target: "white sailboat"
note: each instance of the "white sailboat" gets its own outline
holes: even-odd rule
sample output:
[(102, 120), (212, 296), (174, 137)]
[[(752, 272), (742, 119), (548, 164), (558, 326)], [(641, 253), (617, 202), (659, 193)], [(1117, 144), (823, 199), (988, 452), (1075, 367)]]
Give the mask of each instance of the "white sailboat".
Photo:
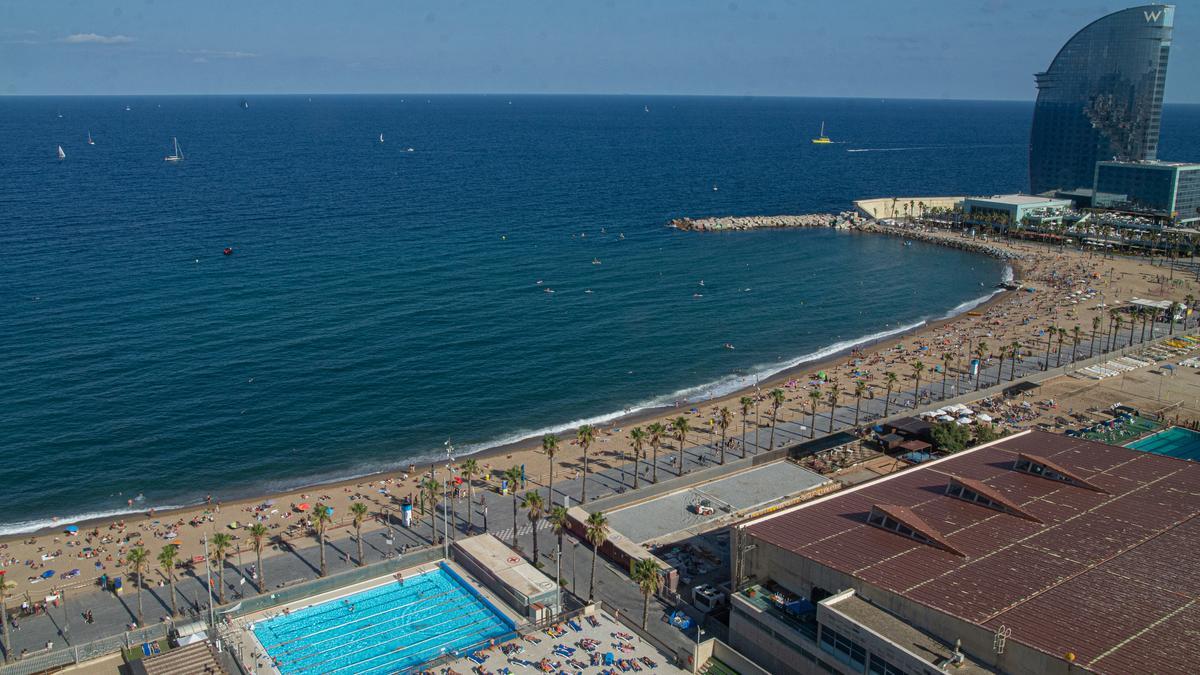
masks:
[(59, 160), (63, 160), (66, 158), (66, 154), (60, 144), (57, 148), (57, 156)]
[(379, 143), (384, 143), (384, 137), (383, 133), (380, 133), (379, 138)]
[(91, 135), (89, 129), (88, 133), (88, 137), (87, 141), (88, 145), (95, 145), (95, 143)]
[(182, 161), (184, 157), (176, 137), (173, 137), (174, 150), (173, 154), (169, 155), (164, 158), (164, 161), (171, 162), (177, 162)]

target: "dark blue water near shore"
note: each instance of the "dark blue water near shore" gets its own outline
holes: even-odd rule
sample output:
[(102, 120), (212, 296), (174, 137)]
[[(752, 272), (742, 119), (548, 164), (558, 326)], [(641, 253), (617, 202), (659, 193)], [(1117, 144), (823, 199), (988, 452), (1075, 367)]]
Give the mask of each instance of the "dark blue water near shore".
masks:
[[(209, 492), (226, 497), (388, 468), (437, 451), (448, 437), (464, 449), (672, 399), (724, 391), (807, 355), (944, 314), (986, 292), (1002, 275), (1000, 263), (940, 248), (828, 231), (778, 231), (723, 235), (683, 234), (663, 227), (672, 217), (844, 210), (855, 197), (897, 194), (995, 193), (1023, 188), (1030, 105), (1010, 103), (610, 97), (394, 97), (251, 97), (248, 110), (223, 97), (0, 99), (0, 434), (4, 449), (2, 530), (62, 516), (120, 511), (130, 495), (145, 493), (144, 506), (187, 503)], [(1200, 113), (1196, 107), (1167, 107), (1161, 146), (1164, 158), (1200, 158)], [(187, 159), (176, 166), (162, 161), (176, 135)], [(822, 119), (839, 146), (810, 145)]]

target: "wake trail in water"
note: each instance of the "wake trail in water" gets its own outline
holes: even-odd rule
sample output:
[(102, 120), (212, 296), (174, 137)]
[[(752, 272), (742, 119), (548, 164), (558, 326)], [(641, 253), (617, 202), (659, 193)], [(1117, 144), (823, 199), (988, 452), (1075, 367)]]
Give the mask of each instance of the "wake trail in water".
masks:
[(913, 151), (936, 150), (957, 150), (987, 148), (994, 148), (1017, 147), (1017, 144), (981, 144), (977, 145), (947, 145), (919, 146), (888, 148), (849, 148), (845, 152), (890, 152)]

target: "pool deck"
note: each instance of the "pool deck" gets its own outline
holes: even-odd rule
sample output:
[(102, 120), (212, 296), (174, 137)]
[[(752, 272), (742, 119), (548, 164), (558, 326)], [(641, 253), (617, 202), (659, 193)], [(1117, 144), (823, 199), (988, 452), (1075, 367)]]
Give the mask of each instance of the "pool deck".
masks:
[[(234, 644), (249, 672), (258, 674), (281, 675), (280, 671), (272, 665), (264, 647), (251, 629), (255, 623), (316, 605), (322, 604), (396, 582), (394, 574), (371, 579), (313, 596), (308, 597), (236, 618), (231, 621), (230, 629), (222, 631), (223, 639)], [(493, 608), (518, 629), (528, 625), (528, 620), (516, 613), (504, 602), (466, 571), (452, 561), (440, 560), (411, 567), (398, 572), (406, 578), (435, 570), (444, 564), (452, 569), (457, 575), (491, 604)]]
[[(622, 672), (618, 666), (591, 665), (591, 654), (577, 644), (585, 640), (595, 640), (594, 652), (602, 657), (606, 653), (612, 653), (615, 659), (638, 659), (642, 675), (679, 675), (692, 672), (670, 664), (671, 657), (659, 651), (602, 609), (593, 615), (599, 625), (592, 627), (582, 615), (574, 620), (581, 630), (577, 631), (566, 625), (562, 626), (567, 633), (555, 638), (543, 630), (531, 633), (538, 643), (527, 637), (520, 637), (481, 651), (488, 656), (482, 665), (483, 672), (494, 673), (505, 667), (515, 673), (540, 672), (538, 665), (544, 659), (548, 659), (556, 672), (599, 674), (606, 670)], [(462, 658), (435, 669), (439, 673), (472, 673), (478, 664), (468, 658)], [(576, 649), (573, 656), (567, 657), (553, 653), (557, 646)], [(639, 661), (643, 656), (658, 664), (653, 669)], [(502, 651), (506, 646), (520, 650), (507, 655)], [(583, 665), (570, 664), (572, 658)]]

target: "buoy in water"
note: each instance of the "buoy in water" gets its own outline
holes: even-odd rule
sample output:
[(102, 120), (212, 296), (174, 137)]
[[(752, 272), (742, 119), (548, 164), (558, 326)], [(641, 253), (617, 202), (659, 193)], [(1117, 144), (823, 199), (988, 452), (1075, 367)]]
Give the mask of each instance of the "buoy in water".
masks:
[(233, 249), (231, 247), (227, 247), (223, 249), (223, 254), (227, 256), (232, 254), (233, 253)]

